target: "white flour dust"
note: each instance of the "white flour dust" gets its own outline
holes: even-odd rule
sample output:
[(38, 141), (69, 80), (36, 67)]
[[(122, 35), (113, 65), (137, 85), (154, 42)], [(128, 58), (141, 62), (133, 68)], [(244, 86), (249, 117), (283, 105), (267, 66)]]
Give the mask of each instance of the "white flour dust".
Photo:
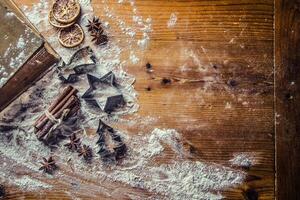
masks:
[(175, 13), (171, 13), (170, 17), (167, 23), (167, 27), (170, 28), (176, 27), (175, 26), (177, 22), (177, 14)]
[(256, 154), (247, 152), (243, 153), (239, 153), (233, 155), (235, 156), (230, 160), (230, 162), (233, 166), (246, 167), (248, 168), (256, 164), (258, 164), (258, 161), (256, 157), (257, 156), (257, 152)]
[(231, 102), (226, 102), (225, 107), (225, 109), (232, 109), (232, 105)]
[(52, 187), (52, 186), (49, 185), (32, 178), (28, 176), (24, 176), (18, 179), (15, 179), (14, 181), (16, 185), (25, 189), (31, 190), (44, 189), (48, 189)]
[[(107, 1), (105, 1), (106, 3), (105, 10), (106, 16), (116, 21), (119, 27), (123, 34), (130, 36), (127, 40), (130, 49), (136, 45), (142, 50), (146, 50), (149, 45), (151, 32), (153, 31), (152, 26), (152, 18), (148, 16), (149, 17), (145, 18), (141, 16), (134, 0), (121, 0), (123, 1), (118, 1), (119, 4), (123, 4), (127, 3), (131, 6), (132, 22), (133, 23), (131, 26), (129, 25), (109, 7)], [(137, 64), (135, 63), (139, 61), (137, 59), (133, 58), (134, 59), (130, 59), (133, 64)], [(141, 39), (136, 37), (138, 36), (136, 36), (139, 31), (142, 35)], [(131, 58), (132, 56), (135, 53), (131, 53)], [(135, 55), (132, 57), (136, 57)]]
[[(198, 161), (194, 162), (185, 160), (184, 158), (189, 152), (183, 147), (181, 135), (175, 129), (158, 129), (156, 128), (149, 134), (140, 138), (128, 138), (134, 144), (131, 153), (130, 161), (124, 165), (130, 165), (127, 167), (118, 167), (109, 175), (112, 179), (126, 183), (136, 187), (140, 187), (159, 194), (162, 195), (167, 196), (172, 199), (223, 199), (222, 195), (215, 191), (217, 191), (229, 187), (233, 187), (242, 183), (245, 177), (245, 173), (215, 164), (202, 162)], [(164, 155), (165, 146), (172, 149), (177, 157), (173, 162), (166, 164), (156, 165), (152, 162), (154, 158)]]

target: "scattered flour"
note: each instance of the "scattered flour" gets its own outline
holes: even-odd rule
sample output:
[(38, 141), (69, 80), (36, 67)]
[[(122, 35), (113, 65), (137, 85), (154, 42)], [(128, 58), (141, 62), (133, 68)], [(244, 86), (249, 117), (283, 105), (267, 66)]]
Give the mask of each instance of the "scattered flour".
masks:
[[(164, 194), (174, 199), (223, 199), (222, 195), (217, 192), (214, 195), (214, 192), (225, 188), (234, 186), (242, 183), (244, 177), (239, 173), (223, 167), (205, 164), (197, 161), (195, 162), (186, 161), (182, 162), (178, 162), (174, 164), (162, 165), (158, 167), (154, 167), (149, 169), (150, 177), (151, 181), (145, 183), (146, 187), (153, 191)], [(149, 176), (146, 172), (145, 176)]]
[(26, 55), (24, 51), (21, 51), (16, 57), (12, 57), (10, 61), (10, 67), (13, 68), (17, 68), (23, 61), (24, 63), (25, 55)]
[(247, 101), (246, 101), (242, 102), (243, 107), (244, 106), (246, 106), (250, 103)]
[(137, 45), (142, 49), (145, 49), (148, 45), (149, 38), (147, 35), (146, 37), (137, 41)]
[[(76, 154), (66, 151), (63, 146), (64, 142), (52, 153), (61, 167), (64, 166), (64, 173), (58, 172), (58, 174), (53, 176), (54, 180), (57, 178), (65, 184), (73, 183), (76, 177), (82, 176), (93, 181), (98, 184), (86, 186), (89, 188), (98, 187), (100, 191), (101, 185), (108, 181), (117, 181), (138, 188), (145, 189), (170, 199), (222, 199), (223, 197), (218, 191), (237, 186), (242, 183), (245, 177), (245, 173), (241, 171), (222, 166), (214, 163), (209, 163), (201, 161), (189, 161), (185, 159), (189, 149), (185, 149), (182, 143), (182, 135), (173, 129), (160, 129), (156, 128), (151, 132), (143, 135), (139, 134), (131, 136), (119, 132), (128, 148), (128, 154), (121, 164), (113, 165), (108, 169), (101, 160), (97, 153), (93, 160), (92, 167), (79, 160)], [(17, 130), (14, 133), (14, 138), (9, 142), (5, 141), (4, 136), (0, 139), (0, 157), (4, 162), (0, 164), (1, 177), (5, 180), (17, 185), (27, 190), (32, 190), (40, 188), (45, 189), (50, 188), (54, 185), (48, 183), (44, 185), (43, 180), (49, 179), (38, 172), (39, 165), (38, 161), (43, 157), (47, 157), (51, 153), (49, 149), (39, 142), (32, 132), (30, 125), (35, 117), (26, 115), (24, 123), (20, 128), (27, 132), (25, 135), (23, 131)], [(153, 159), (168, 155), (164, 153), (166, 147), (172, 150), (175, 154), (171, 162), (161, 164), (157, 164)], [(38, 180), (25, 177), (21, 178), (15, 175), (15, 169), (24, 168), (39, 176)], [(95, 145), (98, 137), (96, 135), (92, 137), (84, 137), (82, 142), (91, 146), (96, 153), (99, 148)], [(72, 159), (72, 169), (65, 165)], [(77, 189), (84, 189), (84, 183)], [(68, 191), (76, 196), (76, 192)], [(66, 174), (73, 173), (73, 177)], [(30, 107), (29, 112), (34, 109)], [(100, 181), (103, 179), (107, 180), (104, 182)]]
[(253, 153), (237, 153), (239, 154), (235, 154), (233, 159), (230, 160), (231, 164), (234, 166), (246, 167), (248, 168), (252, 166), (258, 162), (256, 158), (256, 155)]
[(164, 146), (166, 145), (172, 149), (181, 159), (186, 153), (184, 148), (183, 148), (181, 135), (175, 129), (160, 129), (156, 128), (148, 135), (139, 139), (137, 138), (129, 138), (135, 142), (139, 142), (139, 144), (132, 149), (131, 156), (131, 162), (136, 163), (130, 167), (121, 167), (117, 168), (108, 175), (112, 179), (126, 183), (136, 187), (140, 187), (167, 197), (171, 199), (223, 199), (222, 195), (217, 192), (219, 190), (225, 189), (229, 187), (233, 187), (242, 183), (245, 177), (245, 173), (226, 167), (212, 163), (208, 163), (197, 161), (195, 162), (177, 159), (170, 163), (166, 164), (156, 165), (151, 162), (155, 157), (164, 155)]
[(24, 48), (25, 44), (24, 38), (20, 37), (16, 45), (17, 48)]
[(12, 12), (7, 12), (5, 15), (5, 17), (10, 18), (16, 15)]
[[(0, 78), (0, 85), (1, 87), (7, 82), (9, 78), (6, 76), (8, 76), (7, 72), (2, 72), (2, 76)], [(4, 67), (2, 66), (0, 66), (0, 70), (4, 70)]]
[(173, 129), (161, 129), (155, 128), (150, 134), (140, 138), (135, 138), (131, 139), (134, 141), (138, 139), (140, 140), (139, 144), (133, 148), (132, 150), (132, 154), (135, 155), (132, 160), (137, 160), (138, 162), (135, 167), (139, 168), (148, 163), (151, 159), (153, 157), (158, 155), (164, 151), (164, 144), (168, 145), (175, 152), (182, 157), (185, 153), (181, 142), (181, 137), (179, 133), (175, 130)]
[[(31, 38), (33, 33), (27, 28), (25, 28), (24, 33), (19, 36), (18, 40), (14, 43), (10, 43), (9, 45), (3, 54), (4, 55), (0, 55), (2, 65), (0, 65), (0, 89), (18, 69), (31, 55), (36, 49), (32, 48), (36, 45), (41, 44), (41, 40), (39, 40), (35, 38)], [(33, 43), (31, 48), (26, 46), (27, 42)], [(14, 15), (9, 16), (13, 18)], [(7, 38), (9, 37), (8, 35)]]
[(179, 70), (180, 68), (180, 72), (184, 72), (182, 73), (187, 72), (193, 70), (190, 68), (185, 64), (181, 66), (180, 66)]
[(23, 176), (22, 178), (15, 179), (14, 182), (17, 186), (22, 188), (23, 189), (33, 190), (42, 189), (48, 189), (52, 187), (52, 186), (49, 185), (35, 179), (30, 178), (32, 177), (27, 176)]
[(226, 102), (225, 109), (231, 109), (232, 108), (232, 104), (230, 102)]
[(130, 59), (132, 63), (133, 64), (137, 64), (139, 62), (139, 58), (135, 55), (133, 51), (131, 51), (130, 54)]
[[(114, 14), (112, 14), (112, 12), (108, 7), (107, 5), (106, 10), (108, 14), (109, 12), (109, 17), (115, 18), (119, 23), (121, 25), (120, 27), (124, 34), (128, 34), (129, 33), (125, 31), (128, 30), (132, 31), (130, 35), (131, 36), (133, 40), (130, 41), (131, 44), (136, 43), (140, 47), (140, 49), (144, 50), (148, 47), (150, 40), (150, 35), (153, 30), (152, 29), (152, 18), (148, 17), (145, 19), (140, 15), (137, 6), (135, 5), (135, 1), (131, 0), (129, 0), (130, 5), (132, 9), (132, 20), (135, 26), (131, 27), (126, 27), (125, 22), (118, 17)], [(135, 40), (135, 35), (139, 30), (142, 34), (142, 38), (138, 39), (137, 38), (137, 43)], [(125, 0), (121, 0), (123, 1), (118, 1), (118, 3), (122, 4), (126, 2)]]
[(167, 23), (167, 27), (170, 28), (172, 28), (176, 25), (177, 21), (177, 14), (175, 13), (171, 13), (170, 17)]
[(78, 1), (80, 4), (85, 6), (90, 4), (91, 2), (91, 0), (78, 0)]
[[(11, 78), (18, 69), (32, 54), (35, 51), (39, 48), (42, 42), (38, 37), (32, 37), (36, 35), (25, 25), (23, 29), (17, 30), (16, 34), (19, 36), (16, 41), (15, 34), (4, 34), (0, 35), (0, 41), (7, 40), (11, 43), (7, 43), (4, 41), (7, 45), (7, 49), (3, 52), (0, 53), (1, 64), (0, 67), (0, 88)], [(8, 23), (13, 20), (14, 21), (18, 19), (13, 12), (8, 12), (4, 14), (4, 17)], [(26, 46), (25, 43), (31, 43), (31, 46)]]

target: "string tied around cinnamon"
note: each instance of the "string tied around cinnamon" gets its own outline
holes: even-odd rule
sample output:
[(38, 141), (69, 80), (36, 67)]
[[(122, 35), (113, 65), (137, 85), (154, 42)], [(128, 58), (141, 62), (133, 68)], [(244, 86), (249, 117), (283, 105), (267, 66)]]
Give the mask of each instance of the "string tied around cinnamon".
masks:
[(70, 110), (71, 109), (64, 109), (62, 115), (58, 118), (54, 118), (56, 117), (52, 115), (49, 111), (50, 110), (46, 110), (45, 112), (45, 116), (54, 124), (49, 131), (50, 133), (54, 130), (59, 126), (62, 124), (64, 118), (69, 114)]

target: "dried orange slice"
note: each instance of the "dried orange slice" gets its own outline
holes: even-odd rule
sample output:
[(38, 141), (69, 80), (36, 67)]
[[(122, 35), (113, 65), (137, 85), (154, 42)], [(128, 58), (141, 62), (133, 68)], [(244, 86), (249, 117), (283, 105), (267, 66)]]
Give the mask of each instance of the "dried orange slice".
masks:
[(57, 28), (66, 28), (72, 26), (75, 22), (75, 21), (68, 24), (64, 24), (57, 21), (55, 19), (53, 15), (52, 9), (49, 13), (48, 17), (49, 23), (53, 26)]
[(84, 38), (84, 33), (82, 29), (78, 24), (74, 24), (73, 26), (60, 30), (58, 40), (59, 38), (59, 42), (65, 47), (70, 48), (77, 46), (82, 43), (82, 42)]
[(68, 24), (76, 20), (80, 13), (80, 5), (77, 0), (56, 0), (52, 7), (53, 17), (59, 22), (66, 24)]

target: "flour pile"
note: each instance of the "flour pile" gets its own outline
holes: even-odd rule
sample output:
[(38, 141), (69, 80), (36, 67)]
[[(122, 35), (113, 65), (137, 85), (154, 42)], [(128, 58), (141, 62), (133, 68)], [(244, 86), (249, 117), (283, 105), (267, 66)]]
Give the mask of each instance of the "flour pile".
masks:
[[(55, 152), (55, 157), (59, 162), (60, 166), (68, 162), (72, 167), (64, 166), (66, 173), (58, 172), (52, 179), (59, 177), (60, 180), (65, 180), (71, 183), (76, 181), (76, 176), (82, 176), (89, 179), (97, 181), (102, 179), (121, 182), (137, 188), (145, 189), (154, 193), (174, 199), (222, 199), (223, 197), (218, 191), (241, 184), (246, 176), (244, 172), (236, 170), (216, 164), (197, 161), (195, 162), (186, 160), (188, 150), (183, 147), (181, 135), (175, 129), (156, 129), (144, 136), (138, 136), (130, 137), (125, 134), (122, 134), (129, 150), (128, 158), (118, 165), (107, 167), (98, 156), (95, 157), (92, 166), (87, 165), (66, 149), (60, 148)], [(4, 159), (4, 164), (0, 165), (2, 176), (11, 182), (25, 189), (44, 189), (52, 187), (51, 183), (46, 183), (41, 181), (43, 174), (39, 174), (37, 180), (30, 177), (29, 186), (23, 181), (29, 179), (28, 176), (15, 179), (14, 170), (7, 170), (23, 167), (27, 169), (29, 174), (35, 174), (38, 172), (39, 164), (32, 161), (33, 158), (40, 160), (41, 156), (45, 156), (50, 153), (44, 145), (37, 141), (34, 135), (30, 135), (24, 136), (24, 133), (20, 134), (15, 133), (19, 141), (22, 141), (22, 147), (18, 147), (13, 140), (10, 143), (4, 142), (2, 137), (0, 141), (1, 145), (1, 159), (4, 157), (10, 158), (16, 163), (12, 165), (8, 159)], [(154, 159), (165, 156), (165, 148), (171, 148), (175, 155), (174, 161), (164, 164), (155, 164)], [(92, 145), (96, 138), (85, 138), (83, 142), (87, 143)], [(75, 176), (71, 177), (66, 174), (73, 173)], [(95, 152), (98, 147), (94, 147)], [(77, 189), (83, 189), (83, 186)], [(26, 154), (22, 153), (26, 150)], [(20, 184), (20, 179), (23, 180)]]
[(234, 155), (233, 159), (230, 160), (230, 162), (233, 166), (237, 166), (246, 168), (250, 168), (252, 166), (259, 163), (256, 157), (258, 156), (258, 153), (255, 153), (245, 152), (243, 153), (238, 153)]
[[(114, 171), (108, 176), (115, 180), (127, 183), (135, 187), (144, 188), (151, 191), (167, 196), (172, 199), (222, 199), (222, 195), (216, 192), (225, 188), (234, 186), (242, 183), (245, 177), (245, 173), (219, 165), (196, 161), (197, 162), (187, 161), (185, 158), (189, 152), (183, 145), (181, 135), (175, 129), (158, 129), (156, 128), (148, 135), (141, 138), (130, 138), (133, 144), (138, 143), (140, 145), (132, 145), (135, 147), (131, 149), (131, 152), (130, 162), (124, 164), (129, 167), (116, 167)], [(164, 155), (165, 147), (171, 148), (177, 157), (173, 162), (166, 164), (156, 165), (152, 163), (153, 159)]]

